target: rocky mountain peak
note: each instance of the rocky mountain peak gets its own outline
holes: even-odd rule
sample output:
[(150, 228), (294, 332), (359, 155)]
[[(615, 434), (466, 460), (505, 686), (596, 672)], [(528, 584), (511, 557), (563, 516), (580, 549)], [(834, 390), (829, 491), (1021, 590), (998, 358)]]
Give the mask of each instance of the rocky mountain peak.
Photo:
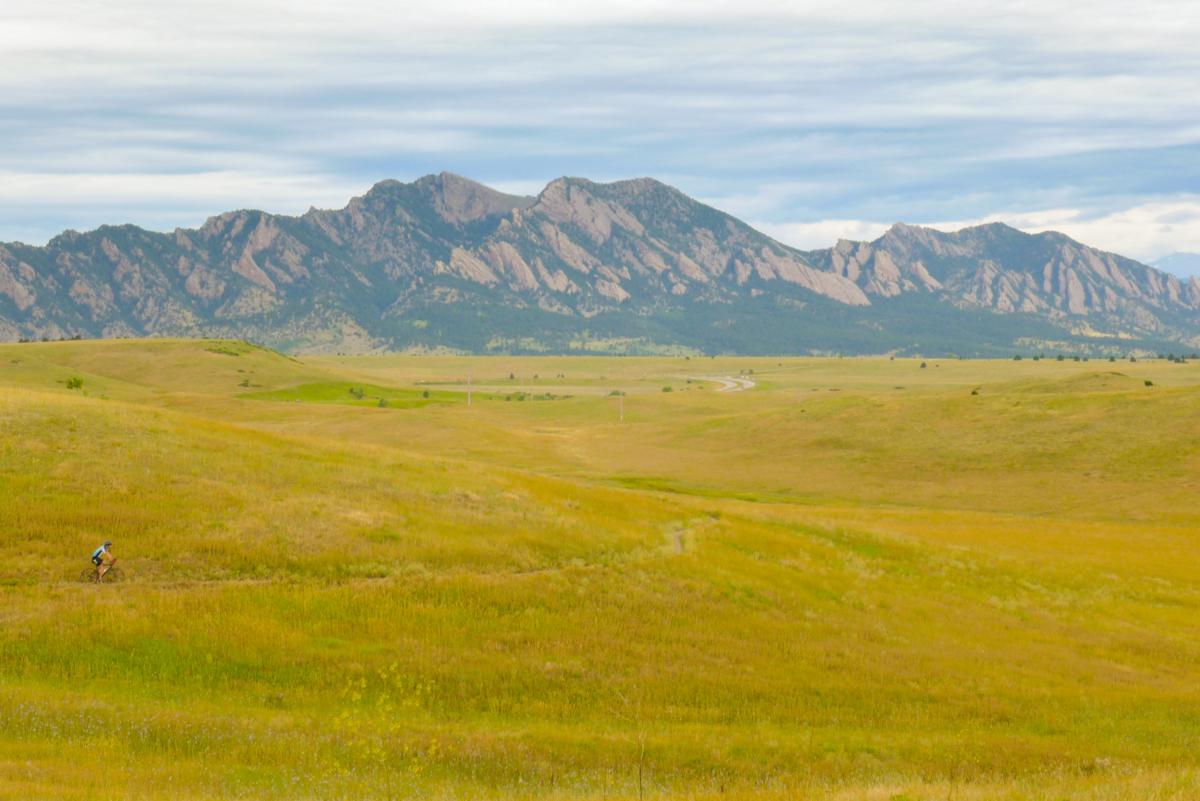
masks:
[(505, 194), (482, 184), (449, 172), (443, 172), (436, 175), (429, 175), (417, 180), (414, 184), (426, 194), (436, 211), (447, 223), (461, 224), (510, 213), (513, 209), (525, 209), (534, 203), (534, 198)]

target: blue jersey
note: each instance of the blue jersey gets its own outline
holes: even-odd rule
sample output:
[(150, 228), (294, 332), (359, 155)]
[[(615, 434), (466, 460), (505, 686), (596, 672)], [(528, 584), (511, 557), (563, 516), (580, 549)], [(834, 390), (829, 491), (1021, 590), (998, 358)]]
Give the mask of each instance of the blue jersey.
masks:
[(107, 547), (102, 545), (93, 552), (91, 560), (95, 562), (101, 560), (103, 554), (107, 553)]

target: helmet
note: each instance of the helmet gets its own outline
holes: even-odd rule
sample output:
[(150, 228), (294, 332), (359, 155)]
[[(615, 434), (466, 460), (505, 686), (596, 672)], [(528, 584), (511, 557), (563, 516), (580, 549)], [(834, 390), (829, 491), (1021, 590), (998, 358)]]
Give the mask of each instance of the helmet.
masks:
[(112, 541), (105, 541), (104, 543), (104, 547), (109, 547), (113, 545)]

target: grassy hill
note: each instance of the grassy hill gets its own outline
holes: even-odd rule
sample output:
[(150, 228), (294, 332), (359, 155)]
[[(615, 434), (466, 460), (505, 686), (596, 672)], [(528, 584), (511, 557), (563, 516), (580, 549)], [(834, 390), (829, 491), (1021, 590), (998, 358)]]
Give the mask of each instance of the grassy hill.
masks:
[[(0, 799), (456, 798), (1183, 799), (1200, 795), (1195, 739), (1200, 727), (1200, 425), (1200, 363), (1004, 361), (499, 357), (290, 358), (235, 341), (29, 343), (0, 348)], [(76, 580), (89, 551), (111, 538), (128, 580), (99, 587)], [(716, 392), (724, 375), (756, 381), (748, 392)]]

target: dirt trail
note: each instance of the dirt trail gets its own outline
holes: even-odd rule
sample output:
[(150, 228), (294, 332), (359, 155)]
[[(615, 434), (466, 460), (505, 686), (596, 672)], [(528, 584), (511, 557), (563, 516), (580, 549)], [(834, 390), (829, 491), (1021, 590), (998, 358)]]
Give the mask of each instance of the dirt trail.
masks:
[(691, 379), (718, 383), (720, 385), (717, 390), (719, 392), (738, 392), (747, 390), (756, 386), (756, 382), (750, 379), (730, 376), (696, 376)]

